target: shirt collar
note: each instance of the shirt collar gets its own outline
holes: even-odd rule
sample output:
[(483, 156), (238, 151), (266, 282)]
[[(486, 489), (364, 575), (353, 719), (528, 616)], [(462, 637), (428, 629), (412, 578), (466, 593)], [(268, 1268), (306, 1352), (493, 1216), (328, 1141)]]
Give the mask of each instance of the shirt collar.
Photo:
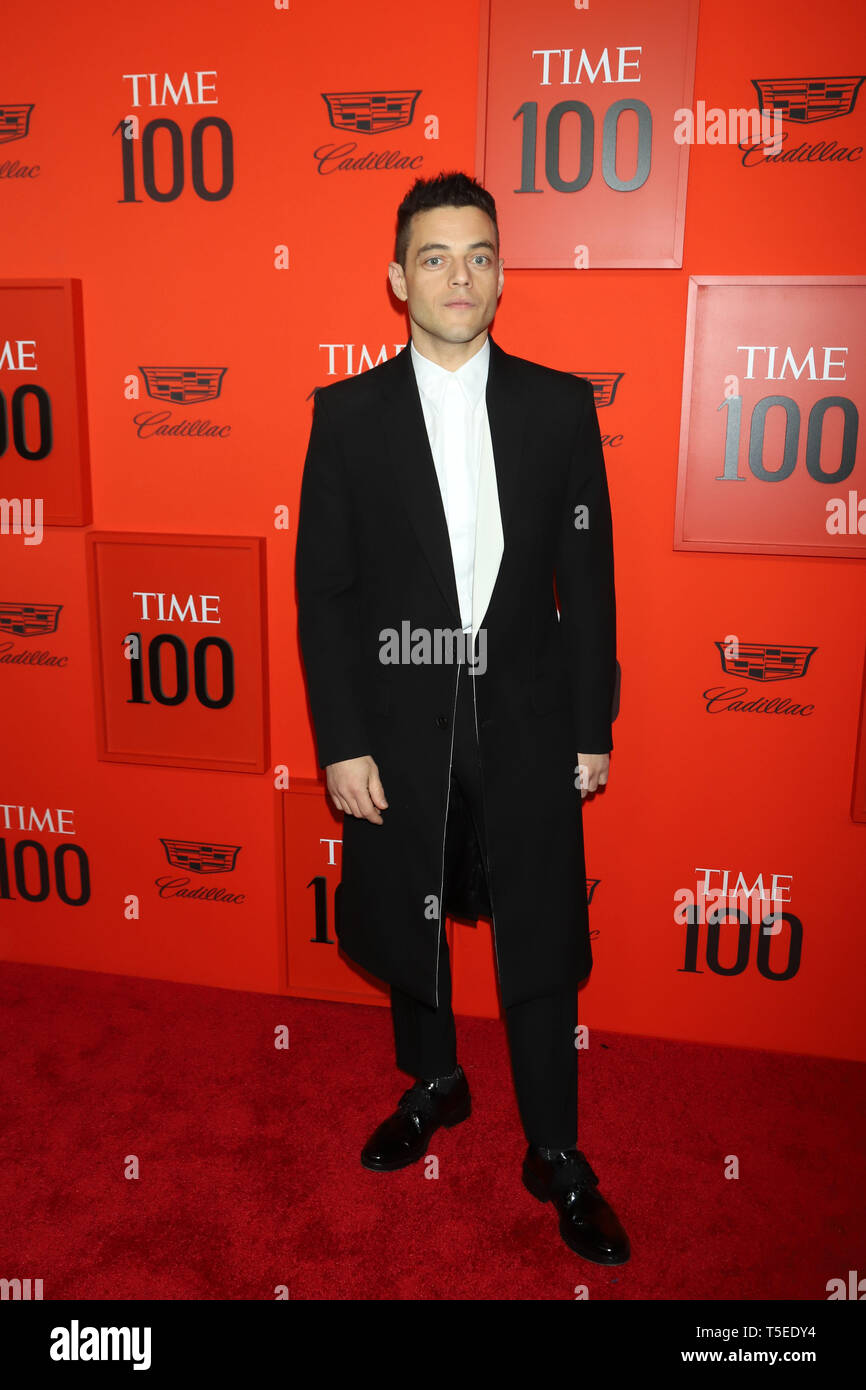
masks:
[(489, 335), (480, 349), (453, 373), (419, 353), (412, 339), (410, 346), (410, 353), (419, 389), (436, 407), (440, 405), (444, 389), (449, 378), (455, 378), (461, 386), (471, 406), (476, 407), (486, 389), (490, 352)]

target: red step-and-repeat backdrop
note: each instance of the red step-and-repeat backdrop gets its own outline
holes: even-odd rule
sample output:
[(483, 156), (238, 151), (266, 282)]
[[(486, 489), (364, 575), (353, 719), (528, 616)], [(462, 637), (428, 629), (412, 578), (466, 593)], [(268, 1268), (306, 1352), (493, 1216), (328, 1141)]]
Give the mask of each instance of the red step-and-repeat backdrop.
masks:
[[(864, 16), (849, 0), (701, 1), (472, 1), (459, 12), (434, 13), (393, 0), (281, 0), (260, 6), (156, 1), (130, 10), (90, 0), (77, 6), (15, 7), (4, 17), (5, 78), (0, 96), (0, 687), (4, 709), (0, 831), (0, 951), (6, 959), (263, 991), (386, 1004), (386, 989), (342, 959), (333, 932), (342, 832), (318, 777), (297, 638), (293, 572), (299, 490), (315, 387), (371, 369), (407, 345), (406, 312), (387, 287), (396, 207), (417, 177), (460, 168), (479, 177), (496, 197), (507, 280), (493, 330), (501, 347), (591, 380), (602, 430), (614, 516), (620, 680), (609, 786), (584, 804), (595, 969), (580, 998), (583, 1021), (607, 1029), (850, 1058), (866, 1056), (860, 1013), (866, 958), (866, 467), (861, 426), (866, 397)], [(491, 1017), (498, 1012), (490, 923), (450, 923), (457, 1010)]]

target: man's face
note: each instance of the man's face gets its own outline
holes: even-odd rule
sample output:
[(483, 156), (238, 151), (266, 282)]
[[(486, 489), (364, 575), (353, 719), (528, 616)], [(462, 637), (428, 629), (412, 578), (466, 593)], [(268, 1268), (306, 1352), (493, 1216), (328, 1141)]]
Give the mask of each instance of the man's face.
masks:
[(408, 304), (410, 320), (432, 338), (453, 344), (467, 344), (482, 334), (493, 319), (504, 281), (504, 262), (497, 257), (496, 230), (488, 215), (475, 206), (455, 207), (446, 206), (415, 214), (411, 223), (405, 270), (395, 261), (388, 266), (391, 285), (397, 297)]

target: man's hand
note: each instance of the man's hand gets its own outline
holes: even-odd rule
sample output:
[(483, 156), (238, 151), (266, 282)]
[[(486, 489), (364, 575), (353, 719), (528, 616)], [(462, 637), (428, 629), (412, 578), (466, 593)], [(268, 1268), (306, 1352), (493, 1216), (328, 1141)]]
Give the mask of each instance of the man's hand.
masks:
[(595, 792), (599, 786), (606, 784), (609, 773), (609, 753), (590, 753), (586, 754), (578, 753), (578, 760), (576, 784), (580, 786), (582, 799), (590, 792)]
[(384, 824), (379, 811), (388, 807), (376, 763), (370, 755), (332, 763), (326, 767), (327, 789), (336, 807), (347, 814), (365, 818), (376, 824)]

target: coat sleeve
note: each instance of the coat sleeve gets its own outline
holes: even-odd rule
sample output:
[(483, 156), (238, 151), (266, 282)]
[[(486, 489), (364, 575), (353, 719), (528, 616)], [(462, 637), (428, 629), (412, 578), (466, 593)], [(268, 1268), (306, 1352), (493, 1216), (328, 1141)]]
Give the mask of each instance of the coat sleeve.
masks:
[(360, 686), (357, 549), (351, 518), (351, 502), (336, 433), (323, 400), (324, 388), (314, 396), (313, 418), (303, 472), (296, 552), (296, 574), (299, 634), (320, 766), (372, 753), (365, 725)]
[(616, 616), (611, 508), (598, 418), (591, 384), (580, 377), (576, 433), (566, 492), (567, 500), (555, 563), (563, 648), (571, 685), (577, 753), (609, 752), (613, 749), (612, 718), (616, 668)]

